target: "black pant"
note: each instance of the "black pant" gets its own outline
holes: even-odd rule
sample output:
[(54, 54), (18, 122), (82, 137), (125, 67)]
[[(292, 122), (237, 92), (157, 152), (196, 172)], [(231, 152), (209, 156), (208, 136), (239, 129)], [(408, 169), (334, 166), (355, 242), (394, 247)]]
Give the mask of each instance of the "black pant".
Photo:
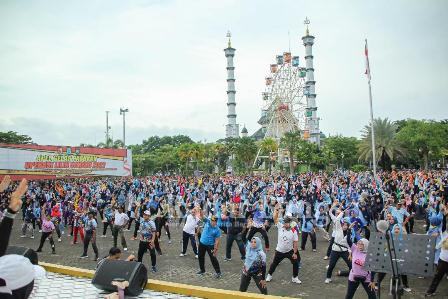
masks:
[(140, 221), (136, 220), (136, 222), (134, 230), (133, 237), (135, 238), (137, 237), (137, 233), (139, 229), (140, 225)]
[(205, 272), (205, 253), (207, 252), (210, 258), (213, 267), (216, 272), (217, 273), (221, 273), (219, 263), (216, 257), (213, 253), (214, 247), (213, 245), (210, 246), (202, 244), (203, 243), (199, 242), (198, 257), (199, 261), (199, 265), (201, 272)]
[(261, 293), (267, 295), (267, 288), (263, 288), (260, 284), (260, 282), (262, 279), (262, 275), (255, 275), (247, 274), (242, 273), (241, 278), (240, 287), (239, 291), (242, 292), (246, 292), (250, 283), (251, 279), (253, 279)]
[(135, 218), (131, 218), (129, 215), (129, 221), (127, 229), (130, 230), (132, 223), (134, 219)]
[(331, 278), (332, 274), (333, 271), (336, 264), (340, 257), (341, 258), (342, 258), (347, 265), (350, 270), (351, 268), (351, 264), (348, 258), (349, 256), (349, 252), (347, 251), (340, 251), (342, 252), (336, 251), (331, 251), (330, 257), (329, 266), (327, 270), (327, 278)]
[[(408, 282), (408, 278), (407, 275), (399, 275), (401, 276), (401, 280), (403, 284), (404, 287), (408, 288), (409, 286)], [(379, 283), (381, 283), (386, 275), (386, 273), (378, 273), (378, 277)], [(393, 284), (394, 285), (395, 285), (394, 281)]]
[(331, 253), (332, 249), (332, 245), (334, 244), (334, 237), (331, 237), (329, 245), (327, 249), (326, 256), (329, 257)]
[(108, 222), (104, 222), (103, 229), (103, 236), (105, 236), (107, 231), (107, 227), (109, 226), (111, 230), (112, 236), (113, 234), (113, 230), (112, 225)]
[(117, 247), (117, 242), (118, 234), (120, 234), (121, 238), (121, 243), (123, 247), (123, 248), (127, 248), (126, 240), (125, 239), (123, 230), (122, 226), (114, 225), (113, 228), (112, 233), (113, 231), (113, 241), (114, 247)]
[(138, 251), (138, 262), (142, 262), (143, 256), (145, 252), (149, 249), (151, 260), (151, 264), (154, 268), (156, 265), (156, 255), (155, 248), (150, 248), (149, 244), (148, 242), (140, 241)]
[(198, 255), (198, 251), (194, 234), (189, 234), (184, 231), (183, 230), (182, 243), (182, 254), (185, 254), (187, 249), (189, 239), (191, 242), (192, 247), (195, 255)]
[(307, 242), (307, 237), (310, 236), (311, 241), (312, 245), (312, 249), (315, 250), (316, 248), (316, 236), (315, 232), (302, 232), (301, 243), (301, 249), (304, 250)]
[(266, 230), (263, 228), (261, 228), (251, 227), (248, 234), (247, 239), (247, 240), (251, 240), (256, 233), (259, 232), (262, 236), (265, 242), (265, 247), (268, 248), (269, 248), (269, 239)]
[(293, 250), (290, 251), (285, 253), (282, 253), (276, 250), (275, 252), (274, 259), (270, 266), (268, 273), (268, 274), (272, 275), (274, 272), (279, 263), (285, 258), (289, 259), (293, 265), (293, 277), (298, 277), (300, 259), (300, 255), (297, 251), (297, 258), (295, 259), (292, 258), (293, 252)]
[(448, 262), (439, 259), (438, 264), (436, 269), (436, 273), (427, 291), (427, 293), (429, 293), (431, 294), (435, 292), (440, 282), (445, 274), (448, 274)]
[[(241, 233), (237, 234), (227, 234), (226, 241), (226, 258), (229, 259), (231, 258), (231, 249), (234, 241), (236, 241), (237, 244), (241, 255), (241, 258), (244, 259), (245, 257), (245, 250), (243, 242)], [(250, 282), (250, 278), (249, 276), (249, 280)]]
[(87, 255), (87, 252), (90, 241), (92, 241), (92, 247), (95, 254), (95, 258), (98, 258), (98, 249), (95, 240), (92, 240), (93, 236), (93, 232), (87, 232), (87, 230), (84, 239), (84, 248), (83, 255)]
[(161, 235), (161, 231), (164, 227), (167, 233), (168, 238), (170, 241), (171, 237), (169, 227), (167, 223), (167, 217), (165, 216), (160, 219), (160, 223), (158, 227), (159, 237), (160, 239)]
[(54, 241), (52, 237), (52, 232), (42, 232), (39, 248), (38, 247), (37, 251), (41, 251), (42, 248), (46, 239), (48, 238), (49, 241), (52, 248), (52, 251), (55, 252), (55, 245)]
[(375, 292), (371, 289), (369, 287), (367, 282), (363, 281), (364, 282), (356, 281), (352, 281), (348, 280), (348, 286), (346, 295), (345, 299), (352, 299), (360, 283), (361, 283), (367, 294), (369, 299), (374, 299), (377, 297), (376, 296)]

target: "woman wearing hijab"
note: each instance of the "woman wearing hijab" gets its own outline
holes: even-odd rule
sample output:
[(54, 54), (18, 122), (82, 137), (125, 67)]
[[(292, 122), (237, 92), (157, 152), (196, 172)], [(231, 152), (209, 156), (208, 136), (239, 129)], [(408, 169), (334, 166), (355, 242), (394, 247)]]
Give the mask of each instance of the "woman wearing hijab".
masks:
[(367, 239), (363, 238), (351, 246), (351, 257), (352, 265), (349, 276), (348, 283), (347, 293), (345, 298), (349, 299), (353, 298), (359, 285), (360, 285), (361, 283), (367, 294), (369, 299), (373, 299), (376, 298), (375, 291), (375, 284), (372, 278), (371, 272), (363, 269), (367, 253), (368, 246), (369, 242)]
[(261, 293), (267, 295), (267, 286), (265, 278), (266, 270), (266, 256), (262, 248), (261, 241), (259, 237), (253, 237), (250, 242), (248, 240), (246, 247), (246, 256), (242, 272), (240, 287), (240, 292), (246, 292), (252, 278), (254, 280)]

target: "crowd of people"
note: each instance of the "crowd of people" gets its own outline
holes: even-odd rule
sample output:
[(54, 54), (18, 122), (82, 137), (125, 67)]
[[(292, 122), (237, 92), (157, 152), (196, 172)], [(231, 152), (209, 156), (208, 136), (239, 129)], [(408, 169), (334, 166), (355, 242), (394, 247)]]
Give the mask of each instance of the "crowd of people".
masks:
[[(361, 283), (370, 298), (376, 298), (376, 282), (384, 278), (383, 273), (371, 273), (363, 268), (371, 234), (376, 230), (376, 224), (380, 219), (389, 222), (391, 238), (414, 233), (415, 220), (422, 220), (427, 234), (436, 237), (435, 259), (435, 275), (427, 291), (427, 295), (434, 294), (439, 283), (448, 272), (448, 241), (446, 229), (446, 217), (448, 213), (448, 171), (431, 171), (402, 170), (380, 173), (375, 177), (367, 172), (336, 171), (332, 173), (308, 173), (290, 176), (281, 175), (263, 176), (205, 176), (201, 177), (155, 176), (140, 178), (88, 178), (30, 181), (22, 198), (21, 214), (23, 221), (21, 229), (22, 237), (34, 238), (37, 233), (41, 234), (37, 252), (43, 251), (46, 240), (50, 243), (52, 253), (56, 252), (58, 243), (65, 237), (73, 244), (78, 243), (78, 233), (83, 245), (81, 258), (87, 258), (90, 244), (93, 251), (93, 259), (98, 260), (100, 254), (96, 245), (96, 237), (106, 237), (109, 229), (113, 237), (112, 255), (122, 252), (117, 246), (119, 237), (123, 251), (128, 251), (124, 231), (131, 231), (133, 240), (139, 239), (137, 261), (143, 261), (144, 254), (149, 251), (152, 272), (157, 272), (157, 255), (163, 254), (160, 239), (163, 228), (171, 244), (170, 224), (183, 225), (181, 257), (187, 255), (189, 242), (199, 266), (198, 276), (205, 273), (205, 254), (209, 256), (217, 280), (222, 275), (217, 254), (220, 247), (225, 246), (225, 261), (232, 260), (231, 249), (235, 242), (243, 264), (240, 291), (246, 291), (252, 278), (262, 294), (267, 294), (269, 282), (273, 280), (276, 268), (286, 257), (292, 264), (292, 283), (300, 284), (301, 251), (307, 251), (307, 240), (310, 239), (312, 251), (316, 251), (318, 237), (329, 241), (324, 259), (329, 261), (324, 283), (331, 284), (334, 267), (340, 258), (346, 263), (347, 270), (337, 272), (341, 276), (348, 276), (347, 298), (352, 298)], [(0, 190), (0, 212), (0, 218), (7, 217), (11, 194), (17, 188), (14, 183)], [(273, 226), (277, 227), (277, 243), (273, 255), (268, 254), (271, 244), (268, 233)], [(405, 291), (411, 291), (407, 278), (404, 274), (402, 280)]]

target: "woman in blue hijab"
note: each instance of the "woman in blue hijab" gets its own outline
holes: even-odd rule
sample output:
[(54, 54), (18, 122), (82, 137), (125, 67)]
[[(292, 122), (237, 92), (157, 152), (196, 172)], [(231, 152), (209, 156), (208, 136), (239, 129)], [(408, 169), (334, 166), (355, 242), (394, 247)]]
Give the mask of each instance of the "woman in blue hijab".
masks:
[(266, 255), (263, 251), (260, 238), (254, 236), (249, 243), (249, 240), (246, 245), (246, 256), (242, 272), (240, 287), (240, 292), (246, 292), (252, 278), (254, 280), (261, 293), (267, 295), (267, 286), (265, 278), (266, 270)]

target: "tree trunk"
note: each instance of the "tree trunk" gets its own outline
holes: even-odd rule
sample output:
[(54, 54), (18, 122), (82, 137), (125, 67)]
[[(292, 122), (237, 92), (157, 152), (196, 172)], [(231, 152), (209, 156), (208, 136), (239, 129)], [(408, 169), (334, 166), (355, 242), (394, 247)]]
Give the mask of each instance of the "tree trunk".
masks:
[(293, 175), (294, 173), (294, 165), (293, 156), (291, 152), (290, 152), (289, 156), (290, 160), (289, 158), (290, 162), (289, 160), (290, 164), (289, 162), (290, 166), (290, 175)]

